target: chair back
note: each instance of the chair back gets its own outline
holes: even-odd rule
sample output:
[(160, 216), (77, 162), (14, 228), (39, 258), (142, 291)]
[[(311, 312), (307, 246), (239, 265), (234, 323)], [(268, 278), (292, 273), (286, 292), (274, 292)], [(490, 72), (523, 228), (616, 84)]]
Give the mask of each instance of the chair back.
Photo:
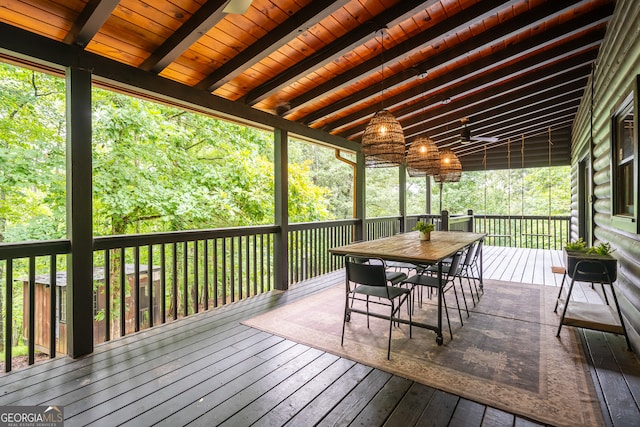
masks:
[(373, 262), (363, 262), (363, 258), (346, 254), (345, 259), (345, 263), (347, 280), (351, 282), (363, 285), (387, 287), (386, 269), (383, 260), (379, 259), (372, 259), (368, 261), (375, 261)]
[(450, 280), (458, 274), (461, 266), (462, 257), (464, 252), (462, 251), (457, 251), (452, 257), (451, 263), (448, 272), (447, 277), (448, 275), (448, 280)]
[(473, 242), (468, 248), (466, 252), (466, 255), (463, 262), (461, 263), (465, 266), (468, 266), (472, 264), (475, 258), (476, 251), (478, 246), (478, 242)]

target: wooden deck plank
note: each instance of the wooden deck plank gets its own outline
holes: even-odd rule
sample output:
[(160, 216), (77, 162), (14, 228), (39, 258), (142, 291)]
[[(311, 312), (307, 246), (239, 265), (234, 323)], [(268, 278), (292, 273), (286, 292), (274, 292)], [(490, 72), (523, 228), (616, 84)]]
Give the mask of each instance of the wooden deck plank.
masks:
[(485, 412), (485, 405), (465, 399), (461, 398), (456, 407), (452, 417), (447, 427), (473, 427), (480, 426)]
[[(181, 425), (194, 420), (197, 425), (212, 425), (227, 421), (229, 425), (287, 425), (291, 426), (340, 423), (395, 426), (427, 425), (502, 425), (531, 426), (540, 424), (408, 380), (241, 325), (243, 320), (332, 286), (343, 284), (345, 273), (341, 270), (295, 285), (287, 292), (271, 292), (147, 330), (97, 346), (94, 354), (77, 360), (61, 357), (3, 376), (0, 405), (12, 403), (64, 405), (68, 425), (105, 424), (149, 425), (154, 424)], [(602, 401), (609, 426), (624, 426), (633, 416), (640, 417), (637, 403), (640, 395), (640, 369), (636, 355), (627, 351), (623, 337), (592, 331), (581, 331), (584, 342), (590, 344), (589, 355), (594, 361), (593, 377)], [(560, 261), (561, 251), (521, 250), (485, 246), (485, 279), (509, 280), (519, 276), (521, 280), (535, 282), (543, 275), (545, 285), (556, 286), (561, 277), (550, 273), (550, 266)], [(587, 284), (580, 284), (577, 294), (584, 300), (602, 298)]]
[(492, 407), (487, 407), (485, 413), (481, 427), (510, 427), (514, 425), (515, 421), (515, 417), (514, 415)]
[[(154, 377), (150, 375), (145, 383), (137, 387), (137, 381), (127, 387), (126, 383), (115, 389), (107, 389), (102, 396), (90, 396), (86, 402), (81, 400), (65, 407), (65, 418), (69, 407), (70, 417), (73, 422), (82, 426), (106, 416), (115, 423), (120, 424), (157, 407), (162, 404), (174, 407), (172, 401), (175, 397), (191, 399), (196, 395), (200, 398), (207, 395), (202, 390), (215, 384), (220, 385), (233, 381), (248, 372), (269, 372), (273, 369), (265, 363), (261, 354), (267, 353), (284, 358), (294, 358), (305, 349), (278, 337), (270, 337), (252, 347), (242, 350), (238, 354), (216, 360), (203, 359), (201, 363), (185, 365), (179, 372), (167, 372)], [(93, 407), (89, 413), (80, 412), (88, 407), (87, 402), (96, 399), (104, 403)]]
[(383, 425), (407, 391), (411, 386), (413, 382), (404, 378), (393, 376), (371, 400), (352, 422), (352, 425), (371, 426), (376, 426)]
[(413, 383), (410, 388), (396, 407), (394, 411), (386, 421), (384, 427), (401, 427), (415, 425), (423, 411), (436, 391), (434, 388), (418, 383)]
[(425, 409), (422, 413), (420, 418), (416, 424), (416, 426), (438, 426), (447, 425), (453, 414), (460, 398), (457, 396), (437, 389)]
[[(289, 377), (279, 383), (270, 389), (260, 388), (263, 393), (259, 398), (254, 400), (220, 424), (221, 426), (234, 427), (240, 425), (252, 425), (259, 419), (270, 412), (274, 408), (293, 393), (304, 386), (310, 380), (323, 372), (329, 366), (339, 358), (337, 356), (326, 353), (321, 353), (319, 357), (304, 365), (296, 372), (288, 366)], [(219, 408), (210, 413), (218, 418), (220, 414)], [(201, 418), (206, 421), (206, 417)]]
[[(271, 335), (239, 326), (232, 329), (219, 340), (210, 338), (205, 333), (200, 337), (194, 337), (194, 341), (211, 339), (213, 345), (206, 349), (202, 349), (197, 343), (181, 341), (176, 343), (176, 350), (168, 352), (163, 347), (155, 350), (149, 349), (145, 355), (145, 346), (141, 346), (139, 351), (129, 353), (128, 358), (120, 360), (116, 363), (107, 365), (98, 364), (94, 366), (75, 371), (66, 382), (57, 386), (53, 385), (45, 391), (20, 400), (15, 404), (25, 404), (30, 401), (42, 403), (54, 401), (59, 401), (61, 405), (70, 405), (76, 401), (101, 392), (112, 393), (115, 387), (131, 387), (126, 385), (130, 380), (143, 381), (144, 377), (154, 376), (159, 372), (169, 371), (176, 375), (182, 374), (181, 366), (197, 362), (195, 358), (203, 359), (210, 358), (225, 358), (238, 351), (238, 347), (232, 347), (244, 339), (253, 344), (260, 340), (267, 339)], [(79, 389), (75, 381), (88, 376), (92, 379), (90, 383)], [(92, 373), (91, 369), (96, 369), (96, 374)], [(68, 408), (64, 414), (70, 413)]]
[(317, 425), (318, 427), (341, 425), (347, 425), (351, 423), (360, 412), (387, 382), (391, 379), (392, 375), (377, 369), (375, 369), (368, 375), (336, 405)]
[(285, 426), (292, 427), (311, 425), (317, 425), (331, 409), (335, 407), (342, 401), (345, 396), (350, 394), (358, 385), (374, 371), (374, 369), (357, 363), (343, 375), (339, 379), (326, 389), (304, 408), (286, 423)]
[(584, 331), (584, 335), (588, 337), (588, 348), (591, 355), (593, 364), (596, 370), (598, 382), (604, 396), (604, 402), (614, 425), (636, 425), (640, 419), (640, 411), (627, 382), (624, 376), (619, 374), (620, 370), (615, 354), (612, 351), (605, 333), (594, 331)]
[(267, 427), (284, 425), (299, 413), (313, 401), (318, 398), (320, 394), (326, 390), (350, 370), (356, 363), (343, 358), (339, 358), (334, 362), (321, 374), (311, 379), (299, 389), (282, 401), (272, 410), (265, 414), (252, 425), (255, 427)]

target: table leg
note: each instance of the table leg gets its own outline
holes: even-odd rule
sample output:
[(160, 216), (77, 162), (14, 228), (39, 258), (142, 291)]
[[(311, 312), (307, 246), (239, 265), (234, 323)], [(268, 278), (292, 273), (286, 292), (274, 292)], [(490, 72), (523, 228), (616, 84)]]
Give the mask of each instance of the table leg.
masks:
[(480, 288), (482, 292), (483, 293), (484, 293), (483, 284), (483, 254), (484, 240), (483, 238), (480, 242), (480, 246), (479, 263), (480, 264), (479, 269)]
[(438, 281), (439, 285), (438, 296), (438, 313), (437, 328), (436, 335), (437, 333), (436, 341), (438, 345), (443, 345), (442, 324), (442, 305), (443, 299), (442, 301), (443, 296), (442, 269), (442, 260), (438, 264)]

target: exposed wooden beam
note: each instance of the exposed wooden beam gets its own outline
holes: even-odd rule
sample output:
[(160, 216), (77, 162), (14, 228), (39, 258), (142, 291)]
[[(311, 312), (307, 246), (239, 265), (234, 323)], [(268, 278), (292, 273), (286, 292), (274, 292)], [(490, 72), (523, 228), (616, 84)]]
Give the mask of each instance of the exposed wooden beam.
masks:
[(339, 0), (335, 1), (312, 2), (305, 6), (284, 22), (221, 66), (197, 84), (196, 88), (213, 91), (242, 73), (253, 64), (259, 62), (261, 58), (274, 52), (300, 35), (301, 31), (306, 31), (307, 27), (311, 26), (321, 21), (349, 2), (351, 0)]
[(208, 0), (205, 4), (200, 7), (190, 18), (141, 64), (139, 68), (146, 71), (160, 72), (176, 59), (194, 43), (205, 34), (227, 15), (222, 11), (230, 0)]
[(64, 43), (85, 47), (100, 29), (120, 2), (119, 0), (89, 0), (81, 13), (73, 24), (71, 29), (64, 38)]

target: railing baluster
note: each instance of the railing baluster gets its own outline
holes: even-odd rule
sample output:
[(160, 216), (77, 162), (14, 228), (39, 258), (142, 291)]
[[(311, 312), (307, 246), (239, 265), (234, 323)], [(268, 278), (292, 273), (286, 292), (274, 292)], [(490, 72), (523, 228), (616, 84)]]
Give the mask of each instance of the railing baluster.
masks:
[(104, 252), (104, 276), (105, 298), (105, 313), (104, 317), (105, 321), (105, 342), (110, 341), (111, 337), (111, 279), (110, 256), (110, 250), (106, 249)]
[(35, 323), (35, 279), (36, 273), (35, 260), (35, 256), (31, 256), (29, 259), (28, 291), (28, 299), (29, 297), (28, 306), (29, 315), (28, 322), (28, 364), (31, 365), (35, 363), (35, 340), (36, 336)]
[(5, 336), (4, 348), (5, 354), (5, 372), (10, 372), (12, 369), (12, 358), (13, 336), (13, 258), (8, 258), (5, 264), (6, 270), (5, 279), (5, 302), (6, 306)]
[(199, 268), (199, 249), (198, 251), (199, 241), (194, 239), (193, 246), (193, 288), (194, 302), (193, 300), (194, 313), (199, 313), (199, 276), (198, 272)]
[(55, 358), (56, 354), (56, 314), (57, 313), (56, 306), (56, 290), (58, 289), (57, 282), (57, 268), (56, 263), (57, 259), (55, 254), (50, 255), (49, 268), (50, 272), (49, 277), (50, 286), (49, 299), (49, 308), (50, 306), (49, 315), (49, 358)]
[(153, 249), (152, 245), (148, 245), (147, 248), (148, 252), (147, 257), (147, 278), (148, 300), (148, 310), (149, 316), (148, 327), (153, 327), (154, 323), (154, 317), (156, 314), (154, 307), (154, 302), (155, 296), (154, 292), (153, 269)]
[(214, 296), (213, 294), (214, 302), (214, 307), (218, 307), (219, 303), (219, 284), (218, 267), (219, 263), (218, 248), (218, 238), (213, 239), (213, 257), (214, 275), (213, 279), (214, 285)]
[(126, 295), (125, 293), (126, 289), (125, 282), (126, 278), (125, 263), (125, 249), (123, 246), (120, 250), (120, 266), (120, 304), (119, 302), (120, 310), (120, 336), (122, 337), (126, 335), (126, 315), (125, 311), (126, 301)]
[(141, 323), (140, 314), (140, 275), (139, 250), (139, 246), (135, 246), (133, 249), (134, 259), (134, 274), (135, 292), (133, 293), (135, 300), (134, 304), (135, 310), (135, 332), (139, 332)]
[(166, 285), (166, 247), (165, 243), (161, 243), (160, 263), (160, 267), (161, 297), (161, 303), (160, 307), (161, 311), (161, 322), (166, 324), (166, 294), (167, 290)]
[(177, 243), (172, 243), (172, 271), (173, 275), (172, 280), (172, 314), (173, 320), (177, 320), (178, 316), (178, 262)]

